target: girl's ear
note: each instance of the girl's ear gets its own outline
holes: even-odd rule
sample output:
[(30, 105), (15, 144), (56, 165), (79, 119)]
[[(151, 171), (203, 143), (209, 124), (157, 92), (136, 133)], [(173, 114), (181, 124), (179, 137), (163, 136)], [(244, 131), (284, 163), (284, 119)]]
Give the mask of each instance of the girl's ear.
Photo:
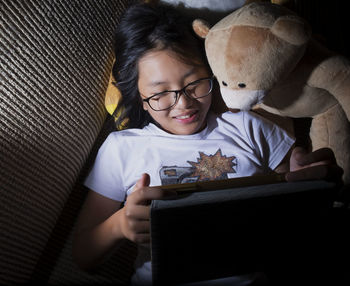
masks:
[(201, 19), (195, 19), (192, 23), (192, 27), (195, 33), (201, 38), (205, 39), (208, 33), (209, 33), (210, 27), (209, 23)]
[(148, 108), (149, 106), (147, 102), (142, 101), (143, 109), (146, 111), (148, 111)]

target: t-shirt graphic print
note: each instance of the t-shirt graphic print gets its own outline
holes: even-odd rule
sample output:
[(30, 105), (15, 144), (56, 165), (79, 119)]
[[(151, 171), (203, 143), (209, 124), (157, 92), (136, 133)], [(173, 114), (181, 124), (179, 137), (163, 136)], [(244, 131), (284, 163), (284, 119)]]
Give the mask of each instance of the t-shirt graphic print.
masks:
[(215, 154), (210, 154), (208, 155), (203, 152), (199, 152), (199, 157), (196, 162), (190, 161), (186, 162), (191, 166), (164, 166), (161, 168), (159, 173), (162, 185), (176, 184), (181, 183), (190, 183), (200, 181), (219, 180), (228, 179), (228, 173), (236, 173), (237, 160), (235, 156), (229, 156), (223, 155), (220, 147)]

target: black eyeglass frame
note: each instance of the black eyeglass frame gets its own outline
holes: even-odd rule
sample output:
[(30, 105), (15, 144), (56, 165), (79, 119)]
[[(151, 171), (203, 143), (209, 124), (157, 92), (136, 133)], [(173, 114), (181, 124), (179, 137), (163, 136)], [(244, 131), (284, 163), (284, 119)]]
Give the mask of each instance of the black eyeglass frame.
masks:
[[(186, 96), (191, 99), (197, 99), (205, 97), (209, 95), (212, 91), (214, 83), (214, 79), (215, 77), (214, 75), (210, 77), (201, 78), (189, 83), (181, 89), (179, 90), (166, 90), (155, 94), (145, 99), (142, 99), (143, 102), (147, 102), (151, 109), (155, 111), (162, 111), (167, 110), (173, 107), (177, 103), (180, 96), (178, 95), (183, 93)], [(163, 94), (163, 93), (167, 93), (169, 92), (174, 92), (175, 94), (175, 99), (174, 104), (166, 108), (162, 109), (154, 109), (149, 102), (153, 97), (159, 96)], [(185, 90), (190, 86), (202, 80), (210, 80), (210, 89), (207, 94), (197, 97), (193, 97), (187, 94)]]

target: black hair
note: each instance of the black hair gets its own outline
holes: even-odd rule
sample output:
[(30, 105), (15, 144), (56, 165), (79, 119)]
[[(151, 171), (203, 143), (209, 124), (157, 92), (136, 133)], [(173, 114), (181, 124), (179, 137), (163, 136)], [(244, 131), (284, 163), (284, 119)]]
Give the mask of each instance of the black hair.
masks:
[(115, 61), (112, 72), (115, 80), (115, 84), (122, 94), (122, 98), (115, 111), (117, 129), (124, 125), (127, 119), (127, 128), (141, 128), (153, 121), (148, 112), (143, 109), (142, 102), (138, 90), (138, 62), (141, 57), (151, 50), (157, 50), (170, 49), (175, 52), (180, 59), (188, 63), (195, 65), (205, 65), (209, 66), (206, 59), (203, 40), (196, 36), (192, 29), (192, 19), (188, 18), (176, 11), (176, 9), (169, 6), (162, 5), (152, 6), (148, 4), (137, 4), (132, 6), (126, 11), (117, 27), (114, 40), (114, 45)]

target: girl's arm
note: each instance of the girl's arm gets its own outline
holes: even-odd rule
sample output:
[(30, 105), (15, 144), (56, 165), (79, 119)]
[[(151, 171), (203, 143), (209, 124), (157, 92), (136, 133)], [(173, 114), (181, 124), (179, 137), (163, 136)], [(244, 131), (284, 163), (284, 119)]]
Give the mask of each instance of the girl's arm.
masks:
[(119, 241), (123, 239), (123, 235), (117, 226), (120, 224), (121, 202), (110, 199), (90, 190), (85, 201), (79, 216), (73, 239), (73, 257), (78, 266), (86, 270), (91, 270), (101, 263), (115, 248), (118, 244)]
[(149, 208), (150, 202), (154, 199), (161, 199), (177, 194), (172, 191), (164, 191), (160, 189), (148, 187), (151, 180), (146, 173), (138, 180), (132, 192), (128, 197), (123, 208), (121, 208), (121, 202), (110, 199), (90, 190), (80, 213), (73, 239), (73, 257), (76, 262), (82, 269), (89, 270), (93, 269), (101, 263), (117, 248), (120, 241), (124, 239), (128, 239), (137, 243), (148, 243), (150, 240), (150, 228), (149, 219), (150, 213)]

